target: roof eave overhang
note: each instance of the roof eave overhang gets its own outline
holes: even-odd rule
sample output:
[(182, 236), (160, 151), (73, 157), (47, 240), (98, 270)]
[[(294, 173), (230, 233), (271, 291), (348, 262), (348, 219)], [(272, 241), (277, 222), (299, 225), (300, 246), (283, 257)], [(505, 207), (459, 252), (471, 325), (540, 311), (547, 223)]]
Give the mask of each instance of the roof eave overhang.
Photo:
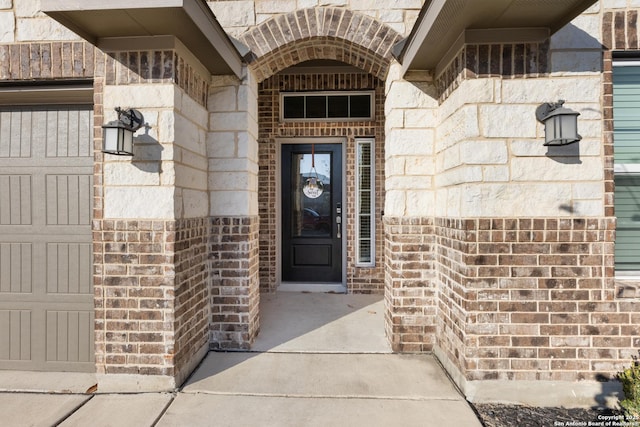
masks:
[(437, 76), (439, 70), (443, 69), (463, 44), (482, 43), (523, 43), (544, 41), (598, 0), (567, 0), (562, 3), (562, 7), (535, 8), (536, 0), (526, 3), (509, 0), (484, 0), (480, 3), (476, 0), (427, 0), (409, 37), (403, 41), (397, 57), (402, 65), (403, 75), (410, 71), (428, 71)]
[(158, 40), (165, 40), (175, 38), (213, 75), (229, 75), (242, 76), (243, 60), (237, 48), (221, 26), (204, 0), (137, 0), (133, 2), (128, 0), (41, 0), (42, 11), (89, 42), (106, 50), (128, 50), (146, 48), (151, 49), (159, 46)]

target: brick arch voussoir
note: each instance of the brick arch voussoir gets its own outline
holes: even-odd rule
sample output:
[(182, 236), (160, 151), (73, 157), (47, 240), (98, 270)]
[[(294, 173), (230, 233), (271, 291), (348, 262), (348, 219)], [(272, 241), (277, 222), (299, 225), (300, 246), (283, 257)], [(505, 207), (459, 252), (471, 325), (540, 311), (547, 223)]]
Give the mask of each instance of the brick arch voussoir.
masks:
[(382, 80), (386, 77), (390, 64), (390, 60), (360, 47), (335, 41), (317, 38), (290, 44), (282, 47), (252, 62), (250, 66), (259, 82), (268, 78), (289, 67), (308, 60), (325, 59), (340, 61), (358, 68)]
[(392, 60), (391, 51), (393, 46), (401, 39), (401, 35), (388, 26), (368, 16), (342, 8), (330, 7), (318, 7), (300, 10), (286, 14), (276, 16), (249, 30), (240, 37), (240, 41), (249, 47), (253, 55), (250, 65), (258, 75), (267, 78), (290, 66), (307, 59), (330, 59), (341, 60), (371, 73), (383, 79)]

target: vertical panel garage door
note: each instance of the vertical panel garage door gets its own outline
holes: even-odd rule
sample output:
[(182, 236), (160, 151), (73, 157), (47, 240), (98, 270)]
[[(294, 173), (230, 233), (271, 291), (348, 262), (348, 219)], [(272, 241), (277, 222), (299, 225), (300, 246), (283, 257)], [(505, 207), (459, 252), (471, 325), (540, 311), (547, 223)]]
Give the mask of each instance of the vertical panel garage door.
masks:
[(91, 106), (0, 107), (0, 369), (52, 371), (94, 371), (94, 361), (91, 220), (93, 158), (92, 149), (93, 115)]

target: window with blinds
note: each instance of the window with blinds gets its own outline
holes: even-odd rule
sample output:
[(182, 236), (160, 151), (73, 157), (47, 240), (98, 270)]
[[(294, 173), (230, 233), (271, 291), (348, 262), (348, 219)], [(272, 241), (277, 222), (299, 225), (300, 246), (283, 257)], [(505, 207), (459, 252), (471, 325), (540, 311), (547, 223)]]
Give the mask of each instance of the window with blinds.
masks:
[(375, 199), (374, 178), (375, 174), (374, 153), (374, 139), (356, 139), (357, 153), (357, 163), (356, 167), (357, 173), (356, 180), (357, 210), (356, 225), (357, 234), (356, 236), (357, 266), (375, 266)]
[(640, 273), (640, 60), (618, 59), (614, 61), (613, 74), (614, 142), (615, 182), (615, 211), (617, 218), (617, 223), (615, 249), (615, 260), (616, 274), (620, 275)]

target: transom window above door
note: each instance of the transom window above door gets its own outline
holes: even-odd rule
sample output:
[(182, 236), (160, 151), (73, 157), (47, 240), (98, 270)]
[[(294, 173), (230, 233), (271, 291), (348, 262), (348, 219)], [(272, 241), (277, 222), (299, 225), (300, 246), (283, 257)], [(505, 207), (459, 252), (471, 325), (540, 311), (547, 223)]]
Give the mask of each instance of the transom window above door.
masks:
[(281, 93), (280, 98), (280, 116), (282, 121), (337, 121), (360, 120), (371, 120), (375, 117), (373, 113), (374, 97), (373, 91), (365, 92), (307, 92)]

